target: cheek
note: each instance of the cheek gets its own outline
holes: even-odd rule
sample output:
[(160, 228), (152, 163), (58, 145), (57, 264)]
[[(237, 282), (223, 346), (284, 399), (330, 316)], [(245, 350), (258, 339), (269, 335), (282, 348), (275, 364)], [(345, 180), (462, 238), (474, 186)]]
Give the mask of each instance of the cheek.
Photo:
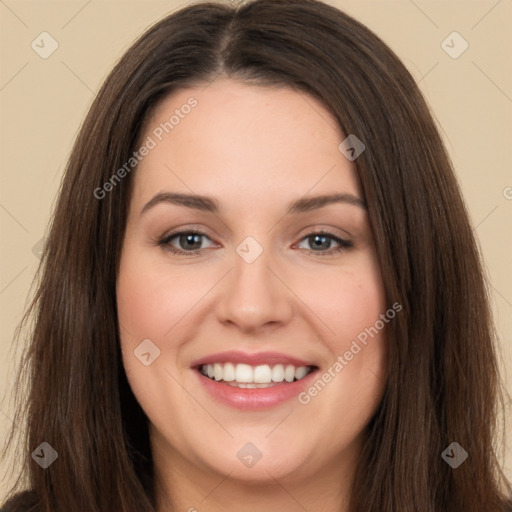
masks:
[(122, 256), (117, 283), (117, 303), (121, 346), (124, 368), (133, 391), (144, 410), (158, 401), (161, 391), (168, 386), (170, 377), (164, 370), (173, 367), (172, 361), (176, 359), (179, 348), (178, 343), (172, 343), (175, 325), (182, 326), (185, 315), (197, 292), (198, 283), (189, 282), (190, 287), (184, 287), (176, 270), (171, 272), (142, 251), (127, 246)]
[[(383, 283), (378, 264), (372, 254), (348, 268), (330, 274), (329, 279), (318, 280), (315, 288), (308, 284), (309, 293), (308, 302), (314, 306), (314, 312), (330, 330), (323, 340), (331, 355), (331, 359), (318, 377), (322, 382), (306, 391), (301, 403), (320, 402), (332, 405), (332, 418), (336, 418), (335, 424), (349, 426), (355, 430), (363, 428), (380, 400), (385, 385), (387, 344), (386, 327), (395, 315), (395, 311), (387, 307)], [(390, 315), (386, 316), (386, 311), (391, 311)]]
[(327, 329), (325, 340), (329, 343), (331, 351), (337, 352), (346, 350), (346, 344), (350, 345), (351, 340), (375, 324), (381, 314), (386, 312), (386, 304), (384, 288), (378, 265), (373, 255), (369, 254), (345, 268), (341, 268), (334, 272), (330, 269), (324, 276), (316, 276), (314, 280), (307, 278), (303, 280), (302, 296), (306, 297), (308, 304)]
[[(161, 404), (172, 398), (172, 402), (179, 403), (183, 400), (176, 386), (169, 386), (181, 365), (182, 346), (192, 339), (200, 326), (194, 316), (200, 309), (202, 299), (215, 282), (216, 278), (209, 272), (192, 272), (186, 267), (171, 267), (156, 250), (144, 252), (135, 244), (126, 244), (122, 257), (117, 282), (117, 302), (121, 348), (125, 372), (135, 395), (149, 417), (161, 417), (155, 404)], [(149, 352), (149, 363), (146, 367), (142, 354)]]
[(348, 338), (352, 339), (356, 338), (359, 334), (375, 324), (381, 314), (385, 312), (386, 306), (384, 293), (378, 276), (369, 276), (368, 274), (361, 276), (351, 276), (351, 278), (344, 281), (339, 293), (336, 295), (336, 299), (333, 303), (330, 313), (330, 319), (340, 348), (343, 348), (344, 343)]
[[(173, 382), (175, 361), (179, 350), (179, 343), (173, 343), (173, 327), (177, 325), (182, 328), (186, 321), (186, 314), (202, 288), (194, 276), (185, 287), (178, 270), (171, 270), (167, 266), (139, 248), (127, 244), (122, 255), (116, 288), (121, 347), (124, 368), (131, 388), (137, 400), (149, 418), (158, 418), (169, 423), (172, 419), (165, 411), (170, 409), (166, 406), (168, 399), (173, 403), (180, 403), (180, 397), (176, 386), (169, 385)], [(148, 359), (143, 357), (149, 352)]]
[(130, 337), (140, 340), (147, 338), (162, 340), (171, 332), (173, 328), (193, 307), (200, 299), (207, 288), (204, 278), (195, 273), (187, 272), (187, 279), (183, 280), (183, 270), (172, 268), (148, 256), (131, 254), (128, 250), (121, 263), (117, 286), (117, 300), (119, 321), (122, 331)]

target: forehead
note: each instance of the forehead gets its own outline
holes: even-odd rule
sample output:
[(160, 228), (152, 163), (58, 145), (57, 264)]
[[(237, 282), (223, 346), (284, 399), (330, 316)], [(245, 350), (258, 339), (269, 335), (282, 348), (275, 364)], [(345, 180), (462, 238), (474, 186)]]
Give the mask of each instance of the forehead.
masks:
[(224, 79), (219, 81), (197, 87), (177, 90), (162, 100), (146, 121), (141, 140), (150, 141), (152, 148), (140, 163), (135, 174), (134, 201), (139, 202), (162, 190), (170, 190), (229, 198), (242, 197), (255, 201), (270, 200), (280, 201), (309, 193), (330, 193), (337, 191), (360, 194), (359, 185), (354, 165), (337, 148), (345, 137), (333, 115), (313, 96), (284, 87), (272, 87), (255, 85)]

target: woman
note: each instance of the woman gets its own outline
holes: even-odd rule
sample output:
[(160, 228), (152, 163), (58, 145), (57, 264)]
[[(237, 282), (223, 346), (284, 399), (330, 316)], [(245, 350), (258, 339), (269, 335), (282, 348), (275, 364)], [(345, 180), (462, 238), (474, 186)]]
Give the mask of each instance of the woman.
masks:
[(28, 425), (25, 453), (30, 489), (7, 504), (5, 510), (69, 511), (276, 510), (395, 512), (506, 511), (509, 486), (499, 468), (493, 446), (499, 384), (490, 313), (477, 248), (451, 165), (426, 105), (412, 77), (389, 48), (364, 26), (332, 7), (314, 0), (257, 0), (237, 8), (208, 2), (187, 7), (156, 24), (134, 44), (112, 71), (91, 108), (71, 154), (42, 261), (41, 281), (31, 309), (37, 318), (26, 360), (31, 385), (26, 410), (19, 408)]

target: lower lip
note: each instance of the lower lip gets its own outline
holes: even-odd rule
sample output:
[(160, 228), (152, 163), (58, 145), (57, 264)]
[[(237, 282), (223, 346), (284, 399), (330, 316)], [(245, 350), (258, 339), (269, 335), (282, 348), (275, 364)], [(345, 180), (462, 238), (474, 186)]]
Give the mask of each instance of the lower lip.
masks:
[(280, 384), (266, 388), (240, 388), (232, 386), (221, 381), (215, 381), (201, 374), (198, 370), (194, 370), (203, 386), (212, 396), (212, 397), (220, 402), (239, 409), (250, 410), (260, 410), (276, 406), (296, 397), (306, 388), (307, 388), (315, 377), (318, 369), (314, 369), (308, 374), (300, 380), (289, 383)]

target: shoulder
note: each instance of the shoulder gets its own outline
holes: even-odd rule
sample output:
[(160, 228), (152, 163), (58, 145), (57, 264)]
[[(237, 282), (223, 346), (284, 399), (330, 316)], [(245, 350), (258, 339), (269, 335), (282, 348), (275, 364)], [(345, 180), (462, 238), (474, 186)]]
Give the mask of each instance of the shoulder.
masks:
[(25, 491), (18, 494), (11, 498), (4, 504), (0, 510), (0, 512), (38, 512), (39, 509), (38, 505), (38, 501), (36, 496), (34, 492), (29, 491)]

